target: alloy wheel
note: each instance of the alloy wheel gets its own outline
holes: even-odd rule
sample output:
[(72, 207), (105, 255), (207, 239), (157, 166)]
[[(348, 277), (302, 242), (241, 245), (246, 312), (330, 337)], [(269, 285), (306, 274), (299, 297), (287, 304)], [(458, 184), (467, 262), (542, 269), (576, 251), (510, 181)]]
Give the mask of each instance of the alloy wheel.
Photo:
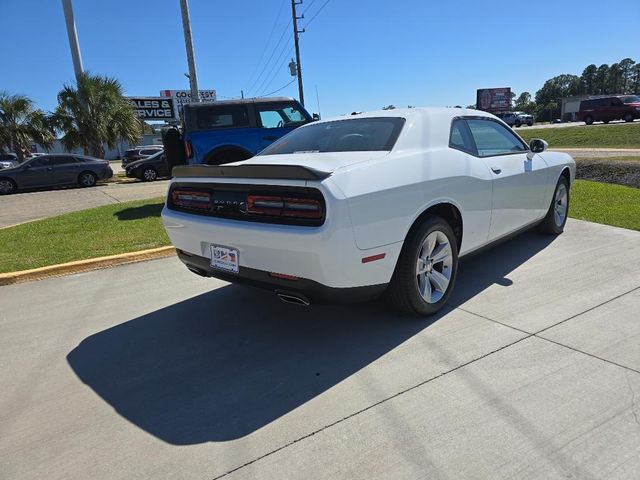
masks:
[(554, 203), (554, 219), (557, 226), (560, 227), (564, 224), (566, 218), (568, 206), (568, 194), (566, 186), (564, 183), (559, 183), (555, 196)]
[(437, 303), (445, 294), (451, 280), (453, 261), (453, 253), (447, 237), (443, 232), (436, 230), (427, 235), (420, 248), (416, 266), (416, 276), (418, 289), (423, 299), (428, 303)]

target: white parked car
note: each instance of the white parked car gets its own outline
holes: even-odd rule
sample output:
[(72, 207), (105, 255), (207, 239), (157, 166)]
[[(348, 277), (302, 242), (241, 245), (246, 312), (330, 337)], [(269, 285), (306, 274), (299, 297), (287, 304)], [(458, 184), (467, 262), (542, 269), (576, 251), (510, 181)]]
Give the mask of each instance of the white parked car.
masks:
[(403, 313), (420, 315), (433, 314), (444, 305), (454, 286), (459, 258), (508, 235), (538, 225), (543, 232), (561, 234), (567, 218), (570, 187), (575, 177), (575, 163), (568, 154), (546, 151), (546, 142), (536, 139), (528, 145), (504, 123), (492, 115), (475, 110), (442, 108), (414, 108), (372, 112), (312, 123), (296, 129), (249, 160), (221, 166), (194, 165), (175, 168), (162, 218), (167, 231), (184, 264), (195, 273), (274, 290), (285, 302), (302, 303), (363, 299), (383, 294)]

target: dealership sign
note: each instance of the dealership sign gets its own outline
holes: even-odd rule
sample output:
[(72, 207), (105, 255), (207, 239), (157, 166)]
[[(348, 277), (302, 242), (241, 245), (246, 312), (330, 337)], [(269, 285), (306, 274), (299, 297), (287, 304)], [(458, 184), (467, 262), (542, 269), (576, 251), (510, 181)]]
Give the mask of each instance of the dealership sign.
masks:
[[(176, 108), (176, 118), (178, 118), (183, 106), (191, 102), (191, 92), (188, 90), (161, 90), (160, 93), (161, 97), (173, 99), (174, 104)], [(216, 101), (216, 90), (199, 90), (200, 102), (206, 103)]]
[(510, 87), (501, 88), (479, 89), (477, 91), (477, 97), (476, 108), (483, 111), (494, 112), (510, 109), (512, 100)]
[(176, 118), (176, 114), (173, 101), (169, 98), (157, 97), (127, 97), (127, 99), (134, 108), (137, 117), (142, 120), (171, 120)]

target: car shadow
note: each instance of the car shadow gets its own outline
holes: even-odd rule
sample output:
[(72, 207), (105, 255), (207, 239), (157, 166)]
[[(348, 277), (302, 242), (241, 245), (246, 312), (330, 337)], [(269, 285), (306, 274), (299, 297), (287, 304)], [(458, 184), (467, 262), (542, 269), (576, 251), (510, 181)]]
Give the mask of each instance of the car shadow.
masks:
[[(342, 306), (314, 305), (308, 308), (285, 304), (269, 292), (229, 285), (166, 307), (89, 336), (67, 355), (68, 363), (78, 377), (122, 416), (143, 430), (170, 444), (185, 445), (233, 440), (250, 434), (321, 394), (431, 325), (452, 309), (450, 305), (439, 315), (426, 319), (399, 317), (380, 301)], [(484, 255), (477, 255), (461, 264), (453, 307), (478, 294), (494, 283), (507, 284), (506, 275), (548, 245), (553, 239), (528, 233)]]
[(144, 218), (155, 217), (159, 218), (164, 204), (163, 200), (156, 203), (143, 205), (138, 207), (126, 208), (113, 213), (121, 221), (133, 220), (144, 219)]

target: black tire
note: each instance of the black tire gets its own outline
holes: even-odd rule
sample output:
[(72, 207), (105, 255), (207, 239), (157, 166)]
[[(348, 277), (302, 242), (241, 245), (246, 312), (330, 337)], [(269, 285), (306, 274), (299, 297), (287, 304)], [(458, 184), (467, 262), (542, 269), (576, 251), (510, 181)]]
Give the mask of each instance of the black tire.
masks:
[(520, 125), (522, 125), (520, 121), (516, 121), (515, 123), (515, 127), (518, 128), (522, 126)]
[(145, 167), (143, 171), (141, 176), (141, 180), (146, 181), (153, 181), (157, 180), (158, 176), (157, 172), (154, 167), (147, 166), (149, 167)]
[[(541, 233), (553, 235), (557, 235), (562, 233), (568, 217), (570, 196), (569, 185), (567, 178), (563, 175), (561, 175), (555, 188), (549, 209), (543, 221), (539, 224), (538, 229)], [(558, 217), (556, 215), (556, 206), (558, 203), (558, 191), (564, 187), (566, 194), (566, 200), (562, 200), (565, 202), (566, 208), (564, 216), (560, 222)]]
[(626, 112), (623, 118), (625, 122), (630, 123), (628, 122), (633, 122), (634, 118), (634, 117), (630, 112)]
[(94, 173), (89, 171), (86, 171), (79, 174), (78, 179), (78, 183), (80, 187), (91, 187), (95, 186), (97, 181), (97, 177)]
[(589, 115), (584, 118), (585, 125), (592, 125), (594, 121), (593, 117)]
[(0, 195), (6, 195), (15, 193), (17, 191), (17, 187), (16, 182), (9, 178), (0, 178)]
[(533, 122), (529, 122), (526, 124), (530, 127), (533, 126)]
[[(405, 241), (390, 283), (385, 293), (386, 300), (400, 313), (415, 316), (421, 316), (432, 315), (441, 309), (446, 303), (454, 287), (457, 274), (458, 262), (458, 253), (456, 237), (450, 225), (440, 217), (428, 216), (418, 225), (413, 227)], [(419, 286), (417, 269), (418, 259), (424, 243), (428, 236), (435, 232), (439, 232), (445, 236), (450, 248), (452, 258), (449, 266), (445, 267), (443, 263), (432, 263), (432, 269), (442, 273), (446, 267), (450, 275), (448, 285), (439, 300), (432, 303), (425, 300), (419, 290)], [(430, 284), (429, 290), (433, 288), (438, 293), (437, 289)]]
[(605, 124), (607, 124), (611, 121), (609, 120), (603, 120), (604, 125)]
[(241, 150), (235, 149), (225, 149), (209, 154), (206, 158), (205, 163), (208, 165), (222, 165), (228, 163), (244, 160), (251, 158), (253, 156), (249, 153)]

